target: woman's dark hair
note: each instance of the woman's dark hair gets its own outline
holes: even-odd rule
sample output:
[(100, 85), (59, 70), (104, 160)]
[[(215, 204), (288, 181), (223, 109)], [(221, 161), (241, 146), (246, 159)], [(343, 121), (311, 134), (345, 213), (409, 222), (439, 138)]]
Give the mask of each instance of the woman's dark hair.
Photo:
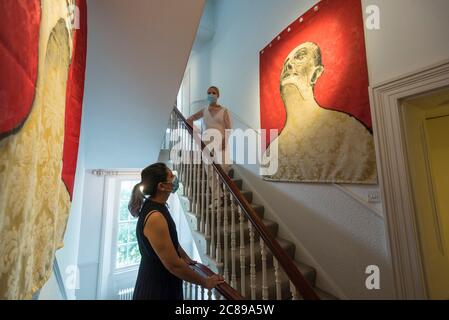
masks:
[(144, 200), (145, 196), (152, 196), (156, 194), (158, 184), (166, 181), (168, 173), (168, 167), (163, 163), (155, 163), (145, 168), (141, 173), (141, 182), (135, 185), (132, 191), (131, 197), (128, 206), (129, 211), (133, 217), (138, 217), (140, 210)]

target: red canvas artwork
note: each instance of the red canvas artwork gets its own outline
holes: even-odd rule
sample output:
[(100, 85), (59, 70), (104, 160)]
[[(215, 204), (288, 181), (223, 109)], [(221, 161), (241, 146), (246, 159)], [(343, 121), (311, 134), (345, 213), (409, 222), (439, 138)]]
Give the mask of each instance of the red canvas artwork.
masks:
[(261, 129), (277, 129), (280, 134), (271, 141), (271, 135), (266, 135), (267, 148), (264, 152), (264, 158), (275, 156), (277, 169), (263, 175), (265, 180), (292, 182), (338, 183), (377, 184), (377, 177), (368, 90), (368, 77), (361, 0), (347, 0), (343, 1), (323, 0), (287, 27), (260, 52), (260, 83)]
[[(356, 118), (370, 130), (372, 128), (369, 104), (367, 63), (366, 59), (362, 9), (360, 0), (346, 0), (342, 1), (324, 0), (317, 4), (317, 10), (312, 8), (289, 25), (260, 52), (260, 105), (261, 129), (277, 129), (281, 132), (284, 127), (286, 119), (286, 113), (279, 89), (279, 80), (282, 72), (284, 61), (291, 51), (302, 43), (312, 42), (318, 45), (321, 50), (322, 60), (324, 71), (315, 86), (314, 92), (316, 101), (323, 108), (345, 112)], [(271, 142), (268, 134), (267, 145)]]
[(85, 75), (87, 54), (87, 5), (86, 0), (77, 0), (76, 3), (78, 10), (79, 28), (75, 29), (74, 40), (74, 49), (67, 84), (65, 123), (65, 131), (63, 153), (63, 163), (62, 178), (71, 197), (73, 197), (73, 192), (79, 144), (83, 100), (84, 94)]
[(1, 2), (0, 37), (0, 138), (10, 134), (19, 129), (27, 117), (31, 109), (34, 100), (36, 83), (38, 70), (38, 58), (39, 30), (41, 14), (40, 0), (27, 0), (22, 3), (7, 0)]

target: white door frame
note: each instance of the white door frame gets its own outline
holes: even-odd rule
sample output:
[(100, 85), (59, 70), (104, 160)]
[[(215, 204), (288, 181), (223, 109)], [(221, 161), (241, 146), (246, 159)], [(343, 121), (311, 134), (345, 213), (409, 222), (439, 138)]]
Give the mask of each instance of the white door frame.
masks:
[(449, 60), (448, 60), (410, 74), (370, 87), (371, 112), (373, 119), (373, 124), (379, 179), (383, 200), (383, 205), (388, 242), (393, 271), (396, 299), (427, 299), (427, 295), (415, 216), (415, 207), (411, 179), (408, 166), (407, 153), (400, 109), (404, 99), (444, 88), (449, 86)]

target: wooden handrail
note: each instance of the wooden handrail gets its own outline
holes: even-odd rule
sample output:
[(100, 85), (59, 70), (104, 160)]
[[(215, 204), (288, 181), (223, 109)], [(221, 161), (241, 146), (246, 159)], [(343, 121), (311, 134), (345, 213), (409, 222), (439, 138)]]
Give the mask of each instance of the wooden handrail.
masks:
[[(227, 283), (225, 281), (223, 284), (217, 285), (215, 289), (226, 299), (229, 300), (244, 300), (244, 297)], [(192, 270), (201, 275), (205, 277), (209, 277), (215, 274), (215, 273), (206, 266), (202, 264), (198, 263), (189, 266)]]
[[(216, 163), (211, 159), (210, 154), (208, 152), (204, 153), (212, 165), (214, 169), (218, 174), (221, 180), (228, 188), (242, 209), (247, 218), (250, 220), (255, 229), (276, 258), (286, 274), (297, 290), (305, 300), (319, 300), (319, 298), (292, 260), (281, 247), (278, 242), (271, 234), (244, 196), (242, 194), (237, 186), (224, 171), (221, 165)], [(193, 129), (179, 110), (175, 106), (173, 110), (184, 126), (193, 138), (195, 138)], [(200, 137), (197, 137), (201, 144), (201, 150), (203, 151), (206, 147), (206, 146)]]

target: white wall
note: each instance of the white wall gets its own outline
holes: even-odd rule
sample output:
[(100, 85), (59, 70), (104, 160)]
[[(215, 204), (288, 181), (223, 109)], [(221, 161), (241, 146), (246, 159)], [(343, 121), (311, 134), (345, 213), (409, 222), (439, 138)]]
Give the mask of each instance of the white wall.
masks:
[(52, 274), (50, 278), (44, 286), (40, 291), (39, 295), (38, 300), (63, 300), (63, 296), (60, 291), (56, 278), (54, 274)]
[(380, 9), (381, 27), (380, 31), (366, 31), (366, 37), (367, 55), (369, 68), (370, 84), (373, 85), (442, 61), (449, 58), (449, 1), (445, 0), (362, 0), (363, 5), (367, 6), (371, 4), (377, 5)]
[[(332, 185), (271, 183), (263, 181), (258, 177), (258, 167), (248, 165), (240, 168), (239, 172), (257, 193), (257, 197), (281, 223), (281, 234), (294, 240), (297, 245), (297, 257), (318, 269), (318, 286), (341, 297), (371, 299), (394, 297), (390, 262), (383, 218), (341, 190)], [(200, 74), (209, 74), (205, 69), (210, 68), (210, 76), (207, 81), (219, 86), (222, 94), (221, 103), (230, 109), (243, 121), (236, 121), (235, 127), (245, 127), (260, 128), (259, 99), (259, 69), (258, 52), (286, 26), (315, 4), (315, 0), (285, 0), (281, 2), (273, 0), (217, 0), (215, 15), (215, 37), (205, 51), (195, 53), (197, 57), (204, 55), (202, 59), (191, 58), (189, 65), (193, 74), (195, 68), (202, 68)], [(449, 1), (443, 0), (363, 0), (363, 5), (376, 4), (380, 7), (381, 29), (376, 31), (366, 31), (368, 65), (371, 85), (449, 57), (449, 43), (447, 35), (449, 28)], [(381, 291), (368, 291), (365, 287), (365, 267), (372, 264), (379, 265), (381, 272)], [(204, 96), (204, 80), (200, 80), (196, 90), (191, 96)], [(367, 191), (363, 188), (353, 188), (354, 192), (360, 195)], [(191, 87), (193, 91), (195, 86), (192, 80)]]
[(77, 293), (77, 299), (85, 300), (88, 299), (96, 299), (98, 276), (98, 271), (100, 260), (100, 249), (102, 229), (102, 223), (104, 195), (104, 177), (99, 177), (94, 175), (87, 170), (85, 174), (83, 195), (81, 229), (81, 236), (79, 240), (79, 257), (78, 264), (80, 272), (80, 287)]
[(186, 72), (190, 72), (190, 94), (191, 112), (192, 114), (199, 110), (202, 106), (202, 101), (206, 99), (207, 95), (207, 89), (212, 85), (210, 68), (211, 60), (210, 51), (211, 47), (210, 42), (214, 36), (215, 28), (215, 1), (208, 0), (206, 3), (194, 45), (191, 52)]
[(196, 51), (192, 51), (191, 55), (189, 60), (188, 69), (190, 73), (190, 93), (191, 113), (194, 113), (204, 106), (202, 102), (206, 99), (207, 95), (207, 90), (211, 85), (211, 77), (210, 70), (209, 66), (211, 62), (210, 57), (210, 45), (207, 44), (202, 47), (202, 50)]

